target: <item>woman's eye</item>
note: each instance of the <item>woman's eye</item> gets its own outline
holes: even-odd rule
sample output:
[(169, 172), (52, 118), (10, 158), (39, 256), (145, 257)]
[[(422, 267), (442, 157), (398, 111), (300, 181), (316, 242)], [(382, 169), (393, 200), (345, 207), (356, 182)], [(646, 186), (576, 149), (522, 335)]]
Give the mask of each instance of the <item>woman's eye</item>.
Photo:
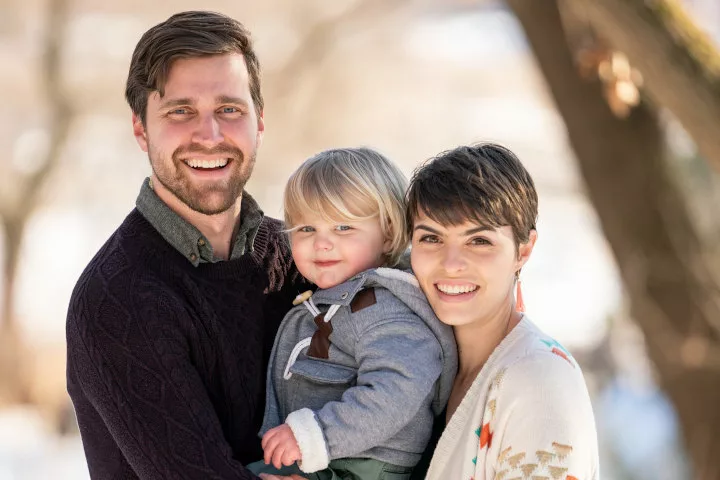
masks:
[(488, 239), (481, 237), (477, 237), (470, 240), (470, 244), (473, 245), (492, 245), (492, 244)]
[(439, 243), (439, 238), (435, 235), (423, 235), (419, 238), (418, 242), (421, 243)]

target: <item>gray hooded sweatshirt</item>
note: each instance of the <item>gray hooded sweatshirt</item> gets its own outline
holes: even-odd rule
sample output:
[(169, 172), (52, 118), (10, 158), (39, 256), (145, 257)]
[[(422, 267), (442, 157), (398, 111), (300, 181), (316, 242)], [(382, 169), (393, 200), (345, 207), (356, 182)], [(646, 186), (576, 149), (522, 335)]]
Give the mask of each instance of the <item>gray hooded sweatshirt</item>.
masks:
[(457, 351), (452, 329), (438, 320), (412, 274), (390, 268), (379, 268), (366, 271), (335, 287), (318, 291), (287, 314), (279, 328), (270, 359), (267, 382), (267, 402), (261, 435), (284, 422), (290, 426), (298, 442), (303, 457), (299, 465), (306, 474), (326, 468), (331, 460), (350, 457), (371, 458), (401, 466), (415, 466), (430, 437), (434, 417), (442, 412), (447, 403), (457, 369)]

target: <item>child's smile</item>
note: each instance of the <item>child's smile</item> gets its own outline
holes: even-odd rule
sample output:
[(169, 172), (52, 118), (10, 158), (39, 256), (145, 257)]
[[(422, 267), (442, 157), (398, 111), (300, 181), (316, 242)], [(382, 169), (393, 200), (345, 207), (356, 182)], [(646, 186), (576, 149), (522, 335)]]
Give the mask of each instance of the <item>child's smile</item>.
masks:
[(299, 271), (304, 277), (322, 288), (334, 287), (360, 272), (383, 265), (388, 247), (388, 242), (384, 237), (377, 217), (355, 221), (330, 221), (317, 214), (303, 216), (292, 229), (291, 236), (292, 254)]

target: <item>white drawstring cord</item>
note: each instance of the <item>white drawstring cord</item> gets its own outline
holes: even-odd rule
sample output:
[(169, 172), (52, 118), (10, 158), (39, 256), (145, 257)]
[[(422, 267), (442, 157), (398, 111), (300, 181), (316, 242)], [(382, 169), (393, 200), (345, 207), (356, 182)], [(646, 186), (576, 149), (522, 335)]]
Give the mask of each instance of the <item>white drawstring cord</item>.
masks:
[[(286, 381), (292, 377), (290, 369), (297, 359), (302, 350), (310, 345), (312, 337), (308, 337), (303, 339), (296, 344), (291, 353), (284, 371), (283, 377)], [(320, 310), (315, 305), (311, 297), (310, 297), (302, 302), (314, 317), (316, 317), (321, 314)], [(329, 322), (342, 305), (334, 304), (329, 309), (324, 318), (324, 322)]]
[(331, 319), (339, 309), (342, 306), (338, 304), (333, 304), (325, 315), (324, 318), (324, 322), (328, 323)]
[(313, 315), (315, 317), (321, 314), (320, 310), (315, 306), (315, 305), (311, 297), (309, 299), (304, 301), (303, 303)]
[(297, 358), (302, 350), (310, 345), (312, 337), (307, 337), (296, 344), (292, 351), (284, 372), (283, 377), (285, 380), (289, 380), (292, 376), (290, 369), (295, 362)]

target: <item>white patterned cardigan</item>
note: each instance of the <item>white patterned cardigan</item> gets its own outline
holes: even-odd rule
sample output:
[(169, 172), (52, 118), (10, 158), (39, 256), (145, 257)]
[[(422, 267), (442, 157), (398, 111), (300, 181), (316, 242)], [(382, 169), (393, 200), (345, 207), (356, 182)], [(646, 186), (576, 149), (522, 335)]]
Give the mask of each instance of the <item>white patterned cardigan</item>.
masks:
[(590, 400), (581, 370), (570, 354), (557, 342), (540, 331), (526, 316), (521, 321), (495, 350), (472, 384), (447, 426), (437, 446), (426, 479), (434, 480), (599, 480), (597, 435)]

